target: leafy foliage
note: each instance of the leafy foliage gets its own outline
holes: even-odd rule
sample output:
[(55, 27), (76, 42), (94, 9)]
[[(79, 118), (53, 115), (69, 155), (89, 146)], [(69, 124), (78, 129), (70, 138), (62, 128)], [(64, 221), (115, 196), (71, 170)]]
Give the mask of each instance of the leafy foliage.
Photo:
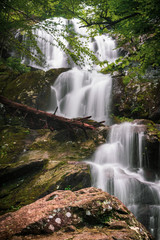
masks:
[(33, 54), (29, 52), (26, 45), (21, 42), (18, 38), (15, 38), (17, 31), (24, 33), (29, 35), (31, 40), (30, 44), (37, 48), (34, 35), (32, 33), (31, 29), (33, 25), (39, 21), (48, 17), (51, 11), (54, 10), (55, 1), (53, 2), (49, 0), (45, 1), (43, 0), (37, 1), (39, 0), (31, 0), (27, 1), (21, 0), (2, 0), (0, 3), (1, 10), (0, 15), (0, 56), (3, 56), (4, 52), (5, 51), (9, 51), (10, 49), (14, 49), (18, 51), (19, 52), (24, 52), (27, 56), (31, 58)]
[[(83, 65), (86, 56), (96, 62), (96, 58), (93, 53), (89, 51), (85, 42), (80, 39), (85, 38), (79, 34), (76, 34), (70, 24), (68, 26), (63, 24), (63, 22), (55, 23), (53, 25), (53, 21), (45, 20), (56, 16), (64, 16), (68, 18), (68, 19), (74, 16), (70, 12), (65, 10), (63, 6), (65, 3), (61, 1), (57, 1), (43, 0), (39, 1), (35, 0), (26, 1), (22, 0), (12, 0), (14, 1), (7, 0), (3, 0), (0, 4), (2, 10), (0, 14), (0, 33), (0, 56), (3, 57), (4, 53), (9, 52), (12, 48), (18, 53), (34, 61), (40, 65), (45, 65), (43, 55), (40, 49), (37, 44), (37, 37), (34, 33), (34, 29), (42, 28), (51, 35), (55, 41), (55, 45), (61, 48), (69, 57), (69, 59), (73, 61), (77, 64)], [(68, 44), (65, 44), (62, 38), (66, 40)], [(25, 34), (25, 41), (21, 40)], [(59, 23), (62, 26), (59, 29)], [(15, 35), (20, 36), (15, 38)]]
[(25, 65), (21, 63), (21, 59), (19, 58), (9, 57), (6, 61), (6, 65), (12, 69), (22, 74), (23, 73), (29, 72), (30, 71), (30, 67), (28, 67)]
[[(77, 0), (72, 6), (69, 10), (75, 16), (82, 20), (84, 26), (92, 29), (92, 34), (97, 34), (108, 33), (112, 36), (116, 38), (118, 44), (117, 47), (126, 53), (121, 57), (114, 63), (110, 64), (102, 71), (106, 72), (125, 69), (131, 77), (143, 75), (148, 67), (151, 66), (154, 68), (158, 67), (160, 64), (160, 14), (159, 16), (160, 8), (160, 4), (159, 0), (132, 0), (134, 1), (126, 0), (85, 0), (79, 1)], [(79, 3), (79, 10), (74, 6)], [(105, 60), (104, 64), (108, 63)]]
[(72, 21), (72, 19), (66, 22), (64, 18), (60, 17), (62, 18), (56, 18), (44, 21), (34, 27), (36, 28), (38, 27), (45, 30), (47, 33), (51, 35), (54, 40), (52, 44), (57, 47), (61, 48), (66, 54), (68, 57), (68, 61), (70, 62), (74, 61), (73, 62), (80, 66), (84, 65), (85, 61), (90, 62), (90, 66), (94, 61), (94, 63), (98, 61), (96, 57), (93, 52), (89, 50), (88, 43), (89, 39), (86, 35), (82, 34), (79, 33), (75, 31)]
[[(121, 71), (125, 69), (129, 76), (133, 77), (143, 75), (150, 65), (154, 68), (159, 67), (160, 61), (160, 14), (160, 4), (159, 0), (81, 0), (52, 0), (31, 0), (27, 1), (21, 0), (2, 0), (0, 4), (1, 8), (0, 17), (0, 44), (0, 55), (2, 56), (4, 51), (14, 47), (18, 51), (24, 54), (35, 61), (43, 62), (42, 53), (36, 43), (36, 37), (32, 31), (33, 26), (36, 27), (41, 27), (38, 23), (43, 20), (57, 16), (68, 18), (66, 19), (79, 18), (83, 26), (90, 29), (90, 36), (100, 35), (106, 33), (116, 38), (117, 42), (117, 48), (123, 51), (123, 55), (114, 63), (110, 64), (106, 61), (100, 64), (106, 66), (102, 72)], [(71, 26), (72, 25), (63, 26), (63, 30), (59, 31), (55, 25), (50, 33), (56, 39), (57, 45), (67, 53), (73, 61), (79, 64), (83, 63), (86, 55), (97, 63), (97, 59), (95, 58), (93, 53), (88, 50), (86, 42), (84, 44), (84, 36), (75, 33)], [(15, 37), (15, 33), (19, 30), (22, 36), (25, 33), (28, 37), (25, 43), (16, 38)], [(68, 49), (59, 36), (61, 36), (73, 47)], [(48, 31), (49, 21), (45, 21), (41, 26)], [(36, 57), (30, 50), (36, 48)]]

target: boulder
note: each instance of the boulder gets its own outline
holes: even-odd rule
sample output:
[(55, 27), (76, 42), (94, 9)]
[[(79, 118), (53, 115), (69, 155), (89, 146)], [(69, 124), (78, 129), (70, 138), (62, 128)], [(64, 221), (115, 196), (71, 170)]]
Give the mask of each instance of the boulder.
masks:
[(150, 240), (154, 238), (147, 232), (144, 226), (137, 221), (132, 213), (115, 197), (99, 189), (91, 187), (74, 192), (68, 190), (64, 191), (55, 191), (31, 204), (24, 207), (13, 213), (8, 213), (0, 217), (0, 240), (11, 239), (13, 240), (18, 239), (71, 239), (75, 240), (82, 239), (91, 239), (93, 240), (98, 239), (115, 240), (121, 239), (125, 240), (138, 239)]

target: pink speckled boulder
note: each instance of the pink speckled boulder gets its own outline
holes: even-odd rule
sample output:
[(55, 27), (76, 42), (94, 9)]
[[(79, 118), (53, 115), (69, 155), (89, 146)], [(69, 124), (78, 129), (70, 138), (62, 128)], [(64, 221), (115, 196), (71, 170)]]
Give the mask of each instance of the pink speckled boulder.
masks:
[(28, 239), (67, 239), (71, 238), (75, 240), (82, 239), (109, 239), (107, 240), (116, 239), (121, 239), (125, 240), (134, 239), (152, 239), (151, 235), (146, 230), (135, 218), (131, 212), (116, 198), (101, 190), (91, 187), (74, 192), (70, 191), (56, 191), (33, 203), (24, 207), (17, 211), (12, 213), (8, 213), (0, 217), (0, 240), (11, 239), (15, 240)]

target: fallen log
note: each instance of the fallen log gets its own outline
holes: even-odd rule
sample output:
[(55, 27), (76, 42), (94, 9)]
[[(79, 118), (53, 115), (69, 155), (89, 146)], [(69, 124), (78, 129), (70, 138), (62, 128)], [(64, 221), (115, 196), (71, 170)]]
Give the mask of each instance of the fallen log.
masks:
[(38, 128), (47, 128), (51, 130), (51, 131), (60, 129), (67, 128), (70, 130), (77, 128), (80, 128), (84, 130), (85, 134), (87, 129), (94, 130), (95, 130), (94, 122), (90, 124), (84, 122), (84, 120), (89, 118), (91, 117), (88, 117), (80, 119), (70, 119), (55, 115), (44, 111), (38, 110), (29, 106), (12, 101), (5, 97), (1, 96), (0, 97), (0, 103), (2, 104), (8, 109), (15, 115), (22, 116), (25, 120), (29, 126), (29, 127), (37, 129)]

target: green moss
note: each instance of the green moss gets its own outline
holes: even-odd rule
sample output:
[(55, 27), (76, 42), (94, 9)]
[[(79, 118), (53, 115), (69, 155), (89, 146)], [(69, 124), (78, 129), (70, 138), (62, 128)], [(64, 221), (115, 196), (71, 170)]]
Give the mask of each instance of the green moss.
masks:
[(92, 154), (96, 146), (94, 140), (86, 140), (85, 142), (81, 142), (65, 141), (63, 143), (60, 141), (56, 139), (56, 133), (50, 133), (50, 134), (47, 139), (42, 139), (44, 140), (39, 139), (39, 141), (34, 142), (31, 146), (30, 144), (29, 150), (38, 150), (43, 149), (44, 151), (48, 151), (51, 159), (54, 160), (60, 159), (60, 160), (64, 159), (69, 160), (77, 160), (88, 157)]
[(147, 130), (149, 135), (156, 136), (160, 142), (160, 132), (158, 128), (157, 130), (156, 124), (154, 122), (150, 121), (151, 122), (147, 124)]
[(68, 69), (53, 69), (47, 72), (40, 70), (33, 71), (19, 75), (14, 73), (14, 72), (9, 69), (5, 70), (5, 73), (0, 67), (0, 88), (3, 95), (11, 100), (19, 102), (30, 106), (36, 108), (43, 110), (47, 110), (45, 109), (49, 107), (48, 106), (50, 95), (50, 87), (58, 76), (61, 73), (67, 70)]
[(99, 219), (100, 223), (105, 224), (107, 224), (112, 220), (113, 216), (112, 212), (108, 213), (106, 216), (106, 214), (102, 215), (101, 216)]
[(124, 76), (122, 80), (123, 80), (123, 84), (126, 85), (131, 81), (131, 78), (128, 76)]
[[(89, 141), (83, 142), (76, 142), (68, 141), (62, 143), (55, 139), (57, 132), (51, 133), (47, 130), (40, 130), (36, 131), (37, 135), (36, 139), (31, 144), (27, 146), (27, 152), (18, 157), (18, 162), (14, 163), (12, 159), (14, 157), (9, 158), (9, 152), (7, 152), (7, 156), (5, 163), (7, 162), (9, 163), (11, 168), (15, 166), (39, 159), (47, 160), (47, 162), (43, 169), (40, 170), (30, 171), (21, 178), (16, 178), (3, 184), (0, 194), (0, 206), (2, 210), (1, 213), (8, 211), (15, 210), (20, 207), (30, 203), (34, 201), (38, 198), (44, 195), (57, 189), (63, 189), (74, 182), (73, 187), (76, 189), (82, 188), (84, 186), (82, 182), (77, 183), (72, 180), (72, 176), (78, 176), (82, 169), (80, 165), (68, 164), (68, 160), (71, 161), (80, 160), (85, 156), (92, 150), (86, 150), (93, 144), (94, 147), (93, 141)], [(28, 131), (30, 129), (17, 128), (11, 128), (7, 130), (3, 130), (3, 136), (9, 132), (14, 139), (18, 138), (22, 141), (19, 148), (16, 151), (20, 153), (24, 146), (22, 143), (25, 137), (34, 133)], [(68, 178), (69, 183), (65, 182)], [(8, 166), (5, 164), (3, 164), (3, 166)]]
[(30, 133), (30, 130), (28, 128), (7, 126), (6, 127), (1, 129), (0, 136), (1, 147), (0, 148), (0, 164), (4, 164), (17, 162), (18, 160), (18, 155), (23, 151), (24, 147), (24, 140), (26, 136)]
[(27, 97), (31, 97), (34, 95), (38, 94), (39, 90), (43, 87), (45, 87), (45, 80), (44, 82), (45, 73), (44, 71), (38, 70), (38, 71), (26, 73), (21, 75), (7, 85), (4, 91), (4, 95), (13, 100), (18, 100), (22, 102), (24, 102)]
[[(46, 174), (46, 170), (47, 164), (42, 169), (38, 171), (35, 168), (35, 171), (29, 172), (22, 177), (9, 181), (4, 184), (2, 189), (0, 193), (0, 204), (1, 214), (8, 211), (14, 210), (30, 203), (34, 201), (38, 198), (39, 198), (42, 193), (47, 190), (50, 185), (50, 179), (46, 177), (46, 181), (40, 181), (40, 177)], [(53, 176), (49, 177), (52, 178), (52, 177)], [(37, 183), (40, 182), (39, 184)]]
[(2, 144), (1, 153), (1, 170), (3, 170), (3, 174), (8, 174), (8, 170), (15, 168), (17, 169), (25, 164), (30, 164), (37, 161), (42, 161), (46, 163), (43, 168), (34, 169), (29, 168), (28, 172), (19, 177), (14, 175), (14, 179), (10, 179), (9, 177), (2, 187), (0, 193), (0, 202), (1, 214), (2, 214), (8, 211), (12, 211), (32, 202), (41, 197), (57, 189), (64, 189), (71, 184), (71, 188), (76, 190), (82, 188), (89, 183), (90, 174), (87, 166), (83, 167), (82, 165), (73, 163), (88, 157), (95, 150), (96, 144), (93, 138), (86, 140), (85, 137), (80, 138), (81, 140), (76, 139), (75, 141), (72, 141), (69, 136), (62, 131), (57, 131), (51, 132), (47, 129), (39, 130), (33, 130), (18, 126), (7, 126), (1, 127), (0, 140)]
[(118, 116), (113, 115), (112, 117), (114, 121), (114, 122), (119, 124), (120, 123), (127, 122), (125, 121), (130, 122), (131, 122), (135, 119), (131, 118), (129, 118), (122, 116), (124, 117)]

